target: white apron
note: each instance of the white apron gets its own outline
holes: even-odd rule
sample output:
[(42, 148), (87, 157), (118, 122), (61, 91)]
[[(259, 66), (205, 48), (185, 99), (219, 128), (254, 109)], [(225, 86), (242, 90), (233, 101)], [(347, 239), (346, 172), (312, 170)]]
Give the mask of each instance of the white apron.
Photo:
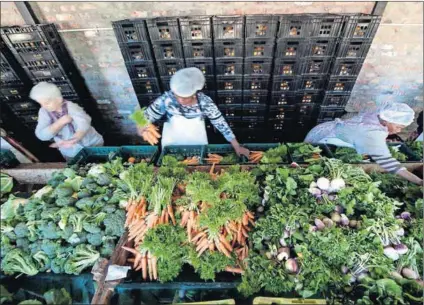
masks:
[(162, 148), (166, 146), (173, 145), (207, 145), (208, 143), (205, 124), (204, 120), (201, 115), (199, 118), (188, 119), (181, 115), (173, 115), (167, 123), (165, 121), (162, 134)]

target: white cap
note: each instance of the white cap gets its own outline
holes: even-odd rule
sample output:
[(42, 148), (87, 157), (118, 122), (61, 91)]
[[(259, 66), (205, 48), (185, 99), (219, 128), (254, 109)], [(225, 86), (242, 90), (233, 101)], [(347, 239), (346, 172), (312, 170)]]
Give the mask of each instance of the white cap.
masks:
[(415, 115), (414, 111), (411, 107), (406, 104), (402, 103), (392, 103), (382, 109), (379, 113), (380, 118), (388, 122), (400, 125), (408, 126), (413, 122)]
[(192, 67), (179, 70), (173, 75), (170, 81), (170, 87), (173, 93), (181, 97), (189, 97), (194, 95), (195, 93), (203, 88), (205, 83), (205, 78), (201, 70), (195, 67)]

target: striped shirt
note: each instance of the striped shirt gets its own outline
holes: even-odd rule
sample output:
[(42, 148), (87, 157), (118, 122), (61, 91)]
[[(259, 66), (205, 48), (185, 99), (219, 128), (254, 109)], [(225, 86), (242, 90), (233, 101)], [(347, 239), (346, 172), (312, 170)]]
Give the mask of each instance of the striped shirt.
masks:
[(173, 115), (181, 115), (189, 119), (201, 117), (202, 118), (207, 117), (215, 128), (218, 129), (228, 142), (231, 142), (235, 137), (235, 136), (222, 114), (214, 103), (210, 97), (200, 92), (197, 95), (198, 103), (194, 105), (186, 106), (180, 104), (177, 100), (174, 94), (170, 91), (168, 91), (151, 103), (145, 111), (145, 115), (150, 122), (153, 123), (161, 119), (165, 114), (168, 121)]

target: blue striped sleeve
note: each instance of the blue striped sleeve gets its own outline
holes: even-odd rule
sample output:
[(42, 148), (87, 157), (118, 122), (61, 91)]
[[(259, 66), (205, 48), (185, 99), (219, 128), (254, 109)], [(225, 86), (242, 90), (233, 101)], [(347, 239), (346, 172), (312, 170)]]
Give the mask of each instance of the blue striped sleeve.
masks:
[(165, 93), (163, 95), (159, 97), (150, 104), (145, 111), (145, 115), (150, 122), (153, 123), (159, 120), (165, 115), (166, 111), (166, 106), (165, 102), (167, 97)]

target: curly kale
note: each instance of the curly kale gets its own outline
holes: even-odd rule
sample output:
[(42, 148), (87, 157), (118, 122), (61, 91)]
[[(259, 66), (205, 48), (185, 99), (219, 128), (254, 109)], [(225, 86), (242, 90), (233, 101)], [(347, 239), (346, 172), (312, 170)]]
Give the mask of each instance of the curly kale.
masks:
[(94, 204), (96, 198), (92, 197), (88, 197), (80, 199), (75, 203), (75, 206), (79, 209), (84, 211), (90, 213)]
[(55, 189), (53, 193), (56, 198), (65, 198), (70, 197), (73, 195), (74, 191), (72, 187), (67, 185), (62, 185), (64, 184), (60, 185)]

